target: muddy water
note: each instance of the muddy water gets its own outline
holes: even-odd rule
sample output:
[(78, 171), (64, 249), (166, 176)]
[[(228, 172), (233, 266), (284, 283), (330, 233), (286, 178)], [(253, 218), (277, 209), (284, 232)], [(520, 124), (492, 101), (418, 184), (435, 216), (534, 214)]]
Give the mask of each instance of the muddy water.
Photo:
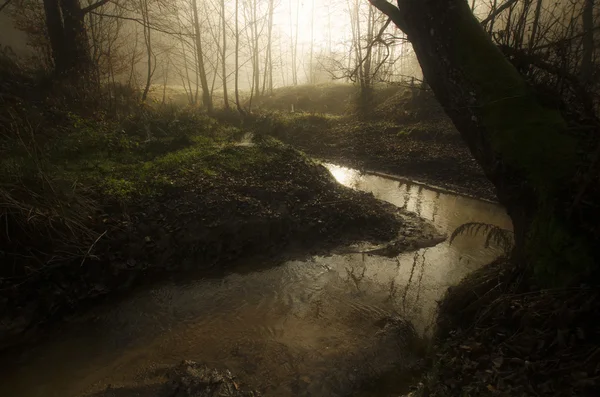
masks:
[[(419, 331), (426, 333), (433, 319), (436, 301), (448, 286), (457, 283), (464, 275), (498, 256), (499, 248), (484, 249), (482, 238), (465, 237), (429, 248), (391, 258), (352, 254), (315, 257), (303, 262), (289, 262), (262, 270), (233, 272), (224, 278), (166, 282), (136, 292), (118, 304), (97, 308), (93, 312), (65, 324), (46, 340), (17, 357), (5, 357), (0, 365), (0, 396), (21, 397), (122, 396), (152, 396), (153, 387), (162, 381), (161, 370), (186, 358), (231, 369), (244, 383), (268, 396), (329, 396), (356, 395), (360, 382), (399, 364), (409, 366), (416, 359), (410, 346), (397, 342), (397, 338), (382, 336), (380, 318), (401, 315), (411, 320)], [(510, 223), (504, 211), (496, 205), (433, 190), (423, 186), (370, 175), (362, 175), (355, 171), (330, 165), (329, 169), (340, 183), (372, 193), (377, 197), (414, 212), (431, 221), (443, 232), (449, 233), (464, 222), (486, 222), (509, 228)]]

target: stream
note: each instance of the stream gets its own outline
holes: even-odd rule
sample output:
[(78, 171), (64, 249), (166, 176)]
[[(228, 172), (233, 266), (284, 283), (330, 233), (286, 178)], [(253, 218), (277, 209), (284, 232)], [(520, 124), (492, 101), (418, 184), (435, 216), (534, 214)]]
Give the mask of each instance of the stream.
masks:
[[(265, 396), (312, 396), (379, 395), (357, 390), (363, 381), (400, 366), (409, 367), (420, 358), (409, 347), (381, 333), (381, 318), (400, 316), (410, 320), (419, 334), (428, 336), (435, 317), (436, 303), (448, 287), (457, 283), (468, 273), (489, 262), (501, 253), (500, 247), (484, 248), (483, 236), (459, 236), (451, 246), (447, 241), (436, 246), (390, 258), (353, 253), (311, 258), (305, 261), (292, 261), (252, 271), (234, 269), (225, 277), (169, 281), (138, 289), (116, 304), (104, 304), (61, 325), (48, 336), (17, 356), (0, 359), (0, 397), (149, 396), (156, 385), (163, 381), (160, 370), (188, 359), (231, 370), (245, 386), (261, 391)], [(432, 222), (443, 233), (450, 235), (455, 228), (466, 222), (484, 222), (511, 229), (510, 219), (499, 205), (441, 191), (419, 184), (372, 175), (333, 165), (326, 165), (338, 182), (353, 188), (373, 193), (375, 197), (411, 211)], [(396, 376), (396, 382), (409, 382)]]

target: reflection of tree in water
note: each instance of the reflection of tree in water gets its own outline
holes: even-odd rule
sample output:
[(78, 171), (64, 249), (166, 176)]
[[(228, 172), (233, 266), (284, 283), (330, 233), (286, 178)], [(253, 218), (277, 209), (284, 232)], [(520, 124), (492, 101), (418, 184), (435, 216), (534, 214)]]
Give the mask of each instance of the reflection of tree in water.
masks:
[(349, 278), (353, 281), (356, 288), (359, 293), (360, 291), (360, 284), (364, 278), (366, 270), (366, 266), (363, 264), (360, 275), (355, 274), (355, 268), (345, 268)]
[[(392, 278), (388, 292), (387, 301), (392, 301), (395, 299), (397, 291), (396, 278), (396, 277), (397, 276), (392, 277)], [(396, 265), (396, 275), (398, 274), (400, 269), (401, 263), (400, 258), (398, 255), (395, 259)]]
[(423, 193), (423, 186), (419, 186), (418, 189), (416, 201), (416, 212), (418, 216), (421, 216), (422, 209)]
[(433, 207), (432, 218), (432, 222), (434, 222), (435, 224), (436, 217), (438, 213), (439, 208), (440, 192), (437, 192), (434, 200)]
[(405, 210), (406, 210), (408, 206), (408, 204), (410, 200), (410, 194), (411, 186), (412, 186), (410, 182), (405, 183), (401, 182), (398, 183), (398, 188), (401, 189), (405, 185), (406, 189), (403, 196), (403, 203), (401, 207), (399, 207)]
[(417, 295), (415, 301), (416, 304), (419, 301), (421, 289), (422, 281), (425, 270), (425, 262), (426, 264), (425, 254), (427, 251), (427, 249), (425, 249), (421, 251), (421, 264), (419, 278), (417, 284)]
[(428, 250), (424, 250), (416, 251), (414, 254), (409, 279), (405, 287), (402, 299), (403, 310), (406, 312), (406, 302), (408, 294), (408, 291), (411, 285), (414, 276), (415, 270), (420, 261), (421, 265), (419, 271), (417, 286), (417, 293), (415, 301), (412, 303), (416, 304), (420, 297), (421, 284), (425, 268), (425, 252)]

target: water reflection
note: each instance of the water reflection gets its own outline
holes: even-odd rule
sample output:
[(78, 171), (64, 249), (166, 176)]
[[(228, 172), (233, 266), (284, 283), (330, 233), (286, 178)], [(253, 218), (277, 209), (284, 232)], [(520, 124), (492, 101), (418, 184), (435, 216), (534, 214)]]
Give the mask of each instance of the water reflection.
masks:
[[(492, 260), (503, 252), (503, 248), (494, 245), (485, 249), (485, 236), (458, 236), (451, 245), (447, 242), (412, 253), (403, 254), (391, 261), (386, 258), (368, 257), (366, 266), (371, 270), (365, 275), (389, 286), (388, 290), (394, 293), (404, 314), (411, 317), (422, 331), (426, 329), (435, 312), (435, 301), (448, 286), (456, 284), (466, 274)], [(498, 205), (432, 189), (407, 181), (397, 181), (330, 164), (325, 164), (337, 181), (352, 188), (373, 193), (375, 197), (417, 214), (433, 223), (440, 231), (449, 235), (460, 225), (470, 222), (480, 222), (493, 224), (505, 229), (512, 230), (512, 224), (504, 209)], [(402, 290), (402, 295), (398, 297), (398, 289)]]
[[(400, 314), (410, 318), (421, 332), (426, 331), (435, 314), (436, 302), (448, 286), (456, 283), (466, 274), (492, 259), (500, 252), (499, 248), (483, 249), (483, 238), (459, 237), (452, 246), (447, 243), (392, 258), (356, 254), (315, 257), (305, 262), (294, 261), (260, 271), (233, 273), (221, 279), (191, 280), (184, 282), (166, 282), (160, 286), (138, 291), (119, 305), (102, 307), (66, 325), (46, 343), (42, 343), (17, 357), (5, 357), (0, 364), (0, 396), (50, 397), (101, 396), (109, 383), (114, 387), (133, 387), (150, 386), (163, 381), (156, 370), (187, 358), (230, 369), (244, 382), (270, 396), (340, 396), (352, 394), (360, 380), (401, 362), (406, 363), (416, 359), (406, 347), (390, 340), (377, 338), (380, 318)], [(415, 212), (430, 220), (443, 232), (449, 233), (464, 222), (487, 222), (510, 229), (510, 223), (504, 211), (496, 205), (432, 190), (424, 186), (382, 178), (335, 166), (328, 166), (338, 181), (348, 186), (373, 193), (376, 197)]]

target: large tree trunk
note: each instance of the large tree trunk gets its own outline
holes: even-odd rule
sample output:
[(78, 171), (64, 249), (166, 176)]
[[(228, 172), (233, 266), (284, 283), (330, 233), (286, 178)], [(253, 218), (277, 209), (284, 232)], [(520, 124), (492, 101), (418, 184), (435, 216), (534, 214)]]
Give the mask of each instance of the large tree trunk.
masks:
[(63, 64), (65, 58), (64, 51), (65, 53), (64, 44), (64, 28), (58, 0), (44, 0), (44, 7), (46, 24), (49, 40), (51, 45), (53, 62), (56, 70), (64, 70), (67, 66)]
[(50, 41), (56, 74), (61, 76), (76, 77), (86, 74), (89, 69), (91, 64), (84, 18), (85, 14), (80, 5), (78, 0), (44, 0), (44, 6), (46, 25)]
[(61, 0), (61, 7), (64, 24), (65, 44), (66, 50), (65, 54), (68, 71), (88, 72), (90, 65), (90, 60), (89, 49), (87, 36), (84, 19), (84, 14), (78, 0)]
[(576, 141), (566, 134), (566, 124), (558, 110), (544, 107), (517, 71), (504, 57), (474, 17), (467, 2), (463, 0), (399, 0), (398, 8), (384, 0), (369, 0), (372, 4), (388, 15), (405, 32), (412, 43), (425, 77), (437, 98), (458, 129), (473, 155), (496, 188), (499, 200), (506, 208), (513, 221), (516, 241), (515, 259), (525, 265), (531, 265), (536, 272), (557, 280), (557, 274), (571, 275), (584, 268), (591, 268), (593, 262), (589, 243), (583, 232), (569, 219), (564, 205), (565, 193), (571, 185), (576, 166)]

